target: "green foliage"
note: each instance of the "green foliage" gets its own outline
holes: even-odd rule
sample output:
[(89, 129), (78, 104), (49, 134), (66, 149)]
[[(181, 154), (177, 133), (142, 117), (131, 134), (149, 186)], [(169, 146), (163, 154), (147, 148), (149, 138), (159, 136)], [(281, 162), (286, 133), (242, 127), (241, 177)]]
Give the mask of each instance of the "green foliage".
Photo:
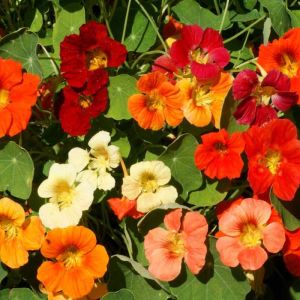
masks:
[(8, 289), (4, 289), (0, 291), (0, 300), (37, 300), (46, 299), (45, 296), (42, 296), (38, 295), (27, 288), (14, 288), (10, 290)]
[(102, 299), (103, 300), (136, 300), (136, 299), (133, 295), (131, 291), (127, 289), (122, 289), (116, 292), (111, 292), (105, 295)]
[(32, 160), (28, 152), (24, 149), (20, 147), (14, 142), (10, 141), (0, 151), (0, 191), (8, 191), (14, 196), (22, 199), (26, 199), (30, 196), (34, 171), (34, 165)]

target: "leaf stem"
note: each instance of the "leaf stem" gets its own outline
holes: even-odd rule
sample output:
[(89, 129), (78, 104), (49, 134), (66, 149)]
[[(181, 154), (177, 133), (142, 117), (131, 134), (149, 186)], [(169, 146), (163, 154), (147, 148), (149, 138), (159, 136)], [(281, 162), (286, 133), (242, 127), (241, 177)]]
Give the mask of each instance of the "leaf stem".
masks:
[(218, 0), (214, 0), (214, 5), (217, 13), (219, 16), (221, 12), (220, 11), (218, 3)]
[(45, 54), (49, 59), (50, 61), (55, 74), (58, 75), (59, 73), (59, 69), (53, 58), (52, 58), (46, 48), (40, 43), (38, 45), (40, 46)]
[(226, 16), (228, 11), (229, 1), (230, 0), (226, 0), (225, 8), (224, 9), (222, 19), (219, 30), (219, 33), (221, 33), (223, 28)]
[(155, 54), (165, 54), (165, 52), (160, 50), (152, 50), (154, 51), (149, 51), (141, 54), (133, 63), (131, 66), (131, 69), (133, 69), (141, 59), (145, 56)]
[(121, 41), (122, 45), (124, 43), (126, 32), (128, 20), (130, 8), (131, 6), (131, 0), (128, 0), (128, 2), (126, 12), (123, 28), (122, 36)]

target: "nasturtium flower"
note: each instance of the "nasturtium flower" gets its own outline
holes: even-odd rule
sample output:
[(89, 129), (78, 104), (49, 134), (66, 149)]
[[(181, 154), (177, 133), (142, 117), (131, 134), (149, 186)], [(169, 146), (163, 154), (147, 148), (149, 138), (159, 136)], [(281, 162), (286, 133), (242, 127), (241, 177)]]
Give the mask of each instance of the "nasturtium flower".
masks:
[(190, 68), (192, 74), (200, 81), (208, 81), (213, 80), (218, 77), (225, 66), (229, 63), (230, 57), (228, 50), (224, 47), (222, 38), (218, 31), (208, 28), (204, 30), (199, 25), (185, 25), (181, 31), (181, 37), (173, 43), (170, 49), (170, 56), (178, 68)]
[(255, 71), (246, 69), (238, 74), (233, 83), (233, 95), (235, 99), (240, 101), (240, 102), (234, 115), (238, 123), (243, 124), (257, 125), (260, 126), (269, 121), (277, 118), (277, 111), (286, 111), (297, 103), (298, 97), (297, 93), (290, 91), (290, 79), (278, 70), (272, 70), (263, 77), (261, 79)]
[(158, 71), (162, 73), (167, 76), (168, 80), (173, 84), (177, 83), (176, 82), (176, 77), (175, 75), (179, 73), (179, 70), (174, 63), (169, 55), (161, 55), (154, 60), (151, 71), (153, 72)]
[[(111, 190), (115, 185), (115, 180), (110, 173), (111, 171), (119, 166), (121, 158), (120, 152), (118, 147), (114, 145), (109, 145), (111, 138), (109, 132), (101, 131), (96, 134), (89, 140), (88, 144), (91, 149), (89, 152), (80, 148), (73, 148), (69, 153), (68, 158), (69, 156), (68, 162), (74, 166), (79, 173), (77, 179), (78, 181), (83, 182), (90, 182), (92, 186), (96, 189), (97, 188), (103, 190)], [(86, 166), (87, 170), (83, 170)]]
[(0, 132), (0, 137), (7, 136), (5, 135), (13, 136), (26, 129), (28, 123), (31, 116), (31, 109), (35, 104), (37, 99), (38, 87), (40, 80), (38, 76), (28, 73), (23, 73), (21, 64), (20, 63), (10, 59), (4, 59), (0, 58)]
[(220, 128), (220, 120), (224, 101), (231, 87), (233, 78), (229, 73), (221, 72), (220, 76), (214, 81), (204, 84), (198, 81), (196, 77), (190, 78), (184, 78), (177, 81), (177, 85), (184, 95), (183, 108), (183, 113), (188, 122), (198, 127), (203, 127), (212, 122), (216, 128)]
[(149, 262), (149, 272), (155, 277), (163, 281), (170, 281), (175, 279), (180, 274), (182, 262), (184, 260), (192, 274), (198, 274), (205, 264), (205, 260), (207, 249), (205, 243), (208, 227), (205, 217), (197, 212), (186, 212), (183, 218), (182, 209), (176, 209), (167, 214), (164, 219), (164, 224), (166, 229), (160, 227), (150, 230), (145, 237), (144, 244), (146, 258)]
[(107, 106), (108, 98), (107, 88), (106, 87), (103, 78), (107, 78), (107, 74), (101, 69), (94, 72), (96, 74), (104, 73), (99, 80), (88, 76), (89, 80), (86, 86), (81, 89), (75, 89), (69, 86), (64, 87), (63, 92), (63, 102), (59, 110), (59, 118), (61, 122), (62, 129), (67, 133), (73, 136), (85, 135), (91, 127), (91, 120), (100, 115), (100, 113), (104, 112)]
[(11, 268), (18, 268), (24, 265), (28, 262), (28, 250), (36, 250), (40, 249), (44, 238), (45, 230), (39, 218), (36, 215), (25, 219), (25, 212), (21, 205), (8, 198), (5, 197), (0, 199), (0, 258), (1, 262)]
[[(90, 20), (89, 22), (81, 26), (79, 35), (75, 34), (72, 34), (65, 37), (60, 46), (61, 66), (62, 75), (67, 81), (70, 86), (77, 88), (82, 88), (88, 79), (90, 77), (108, 82), (108, 78), (107, 73), (104, 69), (108, 67), (117, 67), (124, 63), (127, 53), (125, 46), (109, 37), (105, 25)], [(94, 72), (98, 70), (103, 70), (103, 72)]]
[(223, 212), (219, 220), (219, 228), (220, 232), (216, 235), (219, 237), (216, 244), (222, 263), (230, 267), (235, 267), (240, 264), (243, 269), (252, 271), (260, 269), (266, 261), (268, 257), (268, 253), (277, 253), (282, 249), (285, 241), (285, 234), (283, 224), (272, 217), (272, 212), (271, 205), (265, 201), (251, 198), (241, 200), (237, 205), (233, 205)]
[(130, 200), (137, 200), (137, 211), (145, 213), (164, 204), (174, 203), (178, 195), (176, 188), (172, 186), (167, 186), (167, 184), (171, 179), (171, 170), (161, 161), (143, 161), (135, 164), (130, 167), (130, 176), (123, 177), (122, 194)]
[(241, 172), (244, 164), (240, 155), (243, 152), (245, 144), (241, 133), (234, 133), (230, 136), (225, 129), (222, 129), (218, 132), (212, 132), (201, 136), (202, 140), (202, 144), (198, 145), (195, 152), (195, 164), (197, 168), (204, 172), (205, 175), (213, 179), (215, 178), (220, 179), (227, 178), (231, 179), (240, 177)]
[(42, 263), (37, 272), (37, 278), (43, 285), (47, 291), (54, 294), (60, 292), (69, 297), (77, 299), (90, 293), (94, 286), (95, 279), (103, 277), (107, 269), (109, 258), (105, 248), (98, 244), (94, 233), (88, 228), (81, 226), (70, 226), (66, 228), (56, 228), (48, 232), (41, 248), (41, 254), (50, 260)]
[(129, 97), (128, 104), (128, 108), (131, 115), (138, 123), (141, 128), (156, 130), (162, 129), (165, 123), (172, 126), (176, 126), (180, 124), (183, 119), (183, 114), (181, 109), (182, 105), (182, 95), (178, 87), (169, 82), (167, 77), (162, 72), (157, 71), (143, 75), (137, 82), (137, 87), (141, 94), (135, 94)]
[(167, 44), (169, 48), (179, 37), (182, 29), (184, 25), (180, 22), (175, 19), (175, 18), (171, 16), (167, 16), (167, 20), (168, 22), (163, 26), (162, 35), (165, 40), (166, 40), (166, 44)]
[(58, 227), (66, 227), (72, 225), (77, 225), (79, 222), (83, 211), (88, 209), (92, 203), (93, 199), (93, 195), (95, 188), (88, 182), (76, 182), (77, 172), (75, 168), (70, 164), (61, 164), (55, 163), (50, 167), (48, 179), (47, 179), (42, 182), (38, 188), (38, 196), (45, 198), (49, 198), (49, 202), (41, 206), (39, 210), (39, 215), (44, 225), (45, 226), (51, 229)]
[(283, 36), (282, 38), (276, 39), (266, 45), (261, 45), (259, 49), (258, 63), (268, 72), (272, 70), (277, 70), (281, 72), (287, 76), (291, 79), (291, 91), (296, 91), (299, 97), (297, 102), (300, 103), (300, 31), (296, 29), (292, 29)]
[(290, 120), (284, 119), (276, 119), (268, 123), (262, 127), (253, 126), (244, 133), (245, 149), (248, 159), (248, 179), (250, 186), (257, 195), (264, 193), (271, 187), (275, 195), (281, 199), (288, 201), (292, 200), (300, 184), (300, 142), (297, 138), (297, 128)]

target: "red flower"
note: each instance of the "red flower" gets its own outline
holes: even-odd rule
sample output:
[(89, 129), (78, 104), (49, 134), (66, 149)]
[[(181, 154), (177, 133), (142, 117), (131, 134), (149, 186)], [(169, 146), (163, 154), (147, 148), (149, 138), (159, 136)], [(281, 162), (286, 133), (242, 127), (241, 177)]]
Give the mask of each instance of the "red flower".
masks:
[(262, 127), (252, 126), (244, 135), (244, 139), (246, 143), (245, 150), (249, 160), (248, 167), (248, 181), (255, 194), (263, 194), (268, 188), (272, 186), (274, 194), (283, 200), (289, 201), (293, 199), (294, 195), (300, 184), (300, 143), (297, 139), (297, 129), (292, 122), (286, 119), (273, 120)]
[(106, 109), (108, 96), (106, 87), (103, 85), (107, 80), (107, 73), (103, 70), (100, 69), (95, 72), (96, 76), (90, 75), (88, 77), (88, 83), (84, 88), (78, 89), (74, 89), (67, 85), (63, 90), (64, 100), (59, 112), (59, 117), (63, 130), (72, 136), (85, 135), (91, 127), (90, 120), (96, 117)]
[(190, 65), (192, 74), (196, 76), (201, 81), (206, 81), (211, 80), (220, 75), (220, 73), (230, 60), (230, 56), (227, 50), (223, 46), (222, 36), (215, 30), (208, 28), (204, 30), (197, 25), (188, 25), (183, 27), (181, 34), (181, 38), (173, 43), (170, 50), (170, 54), (177, 67), (182, 68)]
[[(74, 34), (65, 37), (61, 44), (60, 53), (62, 62), (61, 65), (61, 71), (63, 76), (72, 87), (80, 88), (83, 86), (87, 79), (88, 74), (91, 73), (98, 76), (102, 74), (94, 73), (95, 70), (102, 69), (109, 67), (118, 67), (125, 61), (127, 52), (125, 47), (118, 42), (108, 37), (106, 28), (105, 26), (94, 21), (90, 21), (80, 27), (80, 35)], [(107, 76), (104, 78), (108, 79)]]
[(225, 129), (222, 129), (218, 132), (209, 133), (201, 136), (203, 143), (197, 146), (195, 153), (195, 163), (197, 168), (204, 170), (204, 174), (211, 178), (221, 179), (226, 177), (230, 179), (237, 178), (240, 176), (243, 166), (243, 162), (240, 156), (244, 149), (244, 141), (242, 137), (241, 133), (233, 133), (230, 137)]
[(166, 75), (173, 84), (175, 84), (176, 83), (175, 78), (175, 74), (179, 73), (178, 72), (178, 69), (172, 60), (168, 55), (162, 55), (155, 59), (155, 60), (152, 66), (152, 72), (157, 71), (158, 71)]
[(294, 231), (290, 231), (286, 230), (286, 242), (283, 249), (283, 258), (286, 266), (290, 273), (291, 273), (296, 276), (300, 276), (300, 242), (299, 244), (300, 238), (300, 228)]
[(125, 197), (121, 197), (123, 198), (112, 198), (108, 200), (108, 204), (120, 221), (125, 217), (129, 216), (135, 219), (137, 219), (143, 216), (144, 214), (137, 211), (136, 208), (136, 200), (129, 200)]
[(271, 70), (263, 79), (260, 83), (257, 72), (250, 70), (244, 70), (238, 74), (233, 83), (233, 95), (236, 100), (241, 100), (234, 115), (239, 124), (247, 124), (260, 126), (264, 123), (277, 118), (277, 110), (285, 111), (297, 103), (298, 95), (294, 92), (290, 92), (290, 79), (285, 75), (279, 71), (275, 70)]
[(175, 37), (179, 34), (180, 34), (183, 27), (183, 24), (178, 21), (173, 17), (171, 16), (167, 16), (168, 20), (168, 23), (163, 26), (163, 30), (162, 34), (164, 39), (166, 39), (170, 37)]

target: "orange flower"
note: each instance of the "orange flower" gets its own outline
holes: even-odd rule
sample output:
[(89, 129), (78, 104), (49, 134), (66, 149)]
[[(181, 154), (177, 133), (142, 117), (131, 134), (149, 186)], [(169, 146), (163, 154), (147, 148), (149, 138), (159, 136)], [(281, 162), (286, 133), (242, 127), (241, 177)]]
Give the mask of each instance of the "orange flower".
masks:
[(66, 228), (58, 228), (54, 229), (48, 233), (42, 246), (41, 251), (43, 256), (53, 260), (42, 263), (38, 270), (37, 279), (41, 281), (47, 291), (55, 294), (61, 292), (67, 296), (73, 298), (80, 298), (90, 293), (94, 285), (94, 280), (103, 276), (106, 271), (109, 258), (105, 248), (101, 245), (96, 245), (96, 238), (93, 232), (89, 229), (82, 226), (70, 226)]
[(37, 88), (40, 80), (38, 76), (28, 73), (22, 73), (22, 65), (19, 63), (9, 59), (5, 60), (0, 58), (0, 134), (0, 138), (6, 135), (13, 136), (19, 133), (26, 128), (31, 115), (31, 107), (36, 103), (37, 95)]
[[(259, 52), (258, 63), (268, 72), (274, 69), (280, 71), (291, 79), (291, 91), (296, 91), (300, 97), (300, 30), (290, 30), (285, 36), (266, 45), (260, 45)], [(299, 97), (298, 104), (300, 103)]]
[(185, 100), (183, 106), (183, 113), (185, 118), (192, 124), (199, 127), (203, 127), (207, 125), (212, 121), (216, 128), (220, 128), (220, 121), (223, 104), (225, 99), (228, 92), (231, 87), (233, 78), (230, 74), (226, 72), (222, 72), (220, 76), (217, 81), (211, 82), (204, 84), (199, 83), (195, 77), (193, 79), (185, 78), (177, 82), (177, 86), (180, 88), (184, 95)]
[(145, 129), (159, 130), (164, 126), (165, 122), (172, 126), (176, 126), (181, 123), (183, 116), (181, 108), (182, 104), (182, 95), (178, 87), (175, 86), (170, 83), (165, 75), (157, 71), (143, 75), (137, 82), (137, 88), (144, 94), (136, 94), (129, 97), (128, 106), (129, 111), (135, 120), (138, 122), (139, 126)]
[(34, 216), (25, 220), (25, 212), (21, 205), (8, 198), (2, 198), (0, 201), (0, 256), (1, 262), (12, 268), (18, 268), (24, 265), (28, 262), (28, 250), (38, 250), (41, 246), (44, 236), (44, 229), (39, 218)]

